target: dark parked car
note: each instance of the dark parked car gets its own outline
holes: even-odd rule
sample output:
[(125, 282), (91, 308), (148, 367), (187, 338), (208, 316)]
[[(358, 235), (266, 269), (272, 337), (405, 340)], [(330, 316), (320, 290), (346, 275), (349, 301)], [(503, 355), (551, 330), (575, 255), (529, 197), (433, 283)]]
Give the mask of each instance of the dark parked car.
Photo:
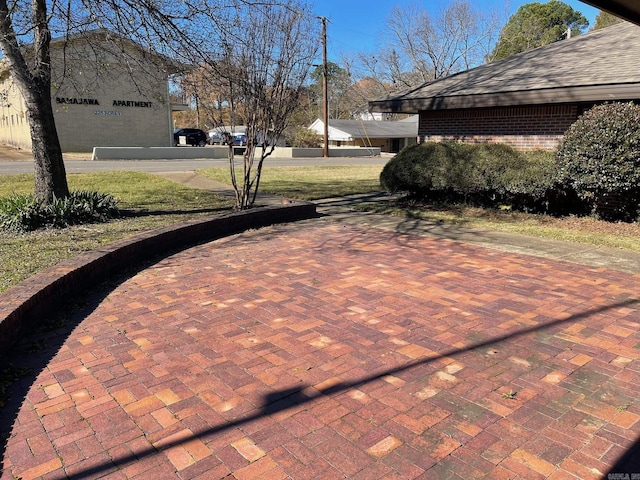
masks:
[(237, 134), (233, 136), (233, 145), (236, 146), (246, 146), (247, 144), (247, 139), (246, 135), (242, 134)]
[[(182, 145), (186, 144), (188, 145), (195, 146), (204, 147), (207, 143), (208, 138), (206, 133), (200, 129), (190, 128), (183, 128), (174, 130), (174, 146)], [(182, 140), (181, 137), (185, 137)]]

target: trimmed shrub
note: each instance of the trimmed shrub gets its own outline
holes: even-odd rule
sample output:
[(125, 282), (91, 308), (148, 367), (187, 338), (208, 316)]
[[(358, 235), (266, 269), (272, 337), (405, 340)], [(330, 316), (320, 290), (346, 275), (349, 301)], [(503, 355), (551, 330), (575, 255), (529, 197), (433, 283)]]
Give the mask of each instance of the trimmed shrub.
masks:
[(491, 148), (484, 150), (485, 155), (491, 155), (491, 169), (492, 180), (490, 184), (493, 197), (502, 203), (511, 205), (513, 208), (526, 211), (558, 211), (558, 204), (553, 199), (557, 197), (555, 189), (555, 157), (553, 152), (543, 151), (519, 152), (506, 145), (501, 146), (510, 149), (505, 152)]
[(435, 143), (425, 143), (412, 145), (404, 148), (389, 161), (385, 165), (380, 175), (380, 182), (382, 187), (391, 193), (402, 192), (416, 193), (424, 190), (428, 190), (432, 188), (431, 176), (424, 172), (423, 164), (432, 157), (436, 147)]
[(556, 157), (558, 182), (575, 191), (578, 197), (587, 202), (594, 214), (606, 220), (636, 220), (638, 216), (638, 205), (640, 196), (640, 106), (630, 103), (611, 103), (593, 107), (582, 115), (569, 129), (559, 146)]
[(390, 192), (406, 191), (412, 194), (418, 194), (432, 191), (466, 193), (483, 188), (482, 181), (470, 158), (472, 146), (459, 143), (440, 143), (428, 142), (407, 147), (400, 152), (390, 161), (384, 167), (380, 177), (381, 185)]
[(554, 187), (554, 157), (552, 153), (542, 152), (522, 153), (505, 144), (466, 144), (449, 142), (441, 143), (430, 142), (405, 148), (384, 167), (380, 177), (381, 185), (390, 192), (407, 192), (412, 195), (439, 198), (461, 199), (484, 205), (494, 205), (507, 203), (516, 208), (531, 209), (547, 209), (547, 195)]
[(69, 197), (54, 200), (50, 205), (40, 205), (33, 195), (19, 195), (15, 194), (5, 198), (0, 198), (0, 228), (7, 230), (22, 232), (35, 230), (44, 227), (62, 228), (72, 225), (103, 222), (120, 215), (117, 206), (117, 201), (109, 194), (104, 194), (97, 192), (80, 190), (71, 192)]

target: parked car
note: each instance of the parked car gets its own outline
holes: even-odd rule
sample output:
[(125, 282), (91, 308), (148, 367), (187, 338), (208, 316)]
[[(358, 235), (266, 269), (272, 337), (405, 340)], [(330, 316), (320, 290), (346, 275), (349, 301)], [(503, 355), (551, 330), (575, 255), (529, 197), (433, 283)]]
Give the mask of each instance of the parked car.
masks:
[(215, 130), (211, 130), (210, 132), (209, 130), (209, 144), (214, 145), (224, 145), (229, 137), (230, 134), (227, 132), (223, 132)]
[(204, 147), (207, 143), (208, 138), (206, 133), (202, 130), (193, 128), (182, 128), (174, 130), (174, 146), (183, 145), (188, 145), (195, 146)]
[(247, 144), (247, 138), (245, 134), (237, 134), (233, 136), (233, 145), (236, 146), (246, 146)]

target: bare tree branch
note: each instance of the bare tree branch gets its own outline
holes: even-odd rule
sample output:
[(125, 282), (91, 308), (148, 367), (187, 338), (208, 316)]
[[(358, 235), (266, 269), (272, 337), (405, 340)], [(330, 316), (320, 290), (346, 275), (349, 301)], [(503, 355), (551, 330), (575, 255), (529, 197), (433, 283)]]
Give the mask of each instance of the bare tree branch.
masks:
[[(395, 7), (391, 10), (388, 21), (387, 40), (379, 55), (379, 61), (376, 66), (380, 73), (374, 73), (372, 61), (364, 62), (365, 67), (369, 69), (370, 76), (376, 77), (383, 74), (386, 80), (399, 89), (412, 87), (484, 63), (496, 40), (499, 26), (498, 15), (493, 12), (487, 13), (474, 9), (467, 0), (454, 0), (436, 16), (430, 15), (427, 11), (416, 5), (411, 5), (404, 7)], [(385, 69), (380, 72), (381, 64)]]
[[(36, 170), (35, 193), (44, 203), (69, 194), (51, 103), (51, 89), (70, 86), (85, 91), (95, 88), (106, 77), (126, 74), (140, 91), (148, 87), (148, 81), (138, 81), (132, 73), (142, 71), (150, 78), (206, 64), (214, 74), (232, 73), (235, 79), (220, 100), (242, 108), (243, 114), (265, 140), (265, 145), (272, 144), (269, 131), (279, 135), (290, 114), (289, 92), (296, 92), (309, 69), (310, 36), (314, 30), (303, 22), (309, 22), (310, 12), (296, 0), (42, 0), (0, 0), (0, 44), (6, 68), (24, 96), (31, 134)], [(56, 65), (63, 66), (52, 80), (52, 46), (55, 42)], [(282, 105), (265, 108), (268, 99), (279, 99)], [(234, 60), (233, 68), (228, 70), (220, 59)], [(84, 75), (82, 82), (74, 82), (80, 72)], [(253, 160), (252, 156), (246, 160), (249, 172)], [(157, 99), (163, 102), (165, 93), (160, 92)]]

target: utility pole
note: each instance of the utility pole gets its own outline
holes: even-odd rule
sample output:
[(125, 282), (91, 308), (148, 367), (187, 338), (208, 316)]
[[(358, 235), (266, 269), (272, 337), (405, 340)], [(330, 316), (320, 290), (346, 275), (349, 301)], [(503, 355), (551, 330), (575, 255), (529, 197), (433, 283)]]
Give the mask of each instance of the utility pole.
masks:
[(323, 157), (329, 157), (329, 142), (328, 125), (329, 121), (328, 116), (328, 74), (327, 51), (327, 18), (323, 16), (319, 17), (322, 22), (323, 61), (323, 112), (324, 134)]

